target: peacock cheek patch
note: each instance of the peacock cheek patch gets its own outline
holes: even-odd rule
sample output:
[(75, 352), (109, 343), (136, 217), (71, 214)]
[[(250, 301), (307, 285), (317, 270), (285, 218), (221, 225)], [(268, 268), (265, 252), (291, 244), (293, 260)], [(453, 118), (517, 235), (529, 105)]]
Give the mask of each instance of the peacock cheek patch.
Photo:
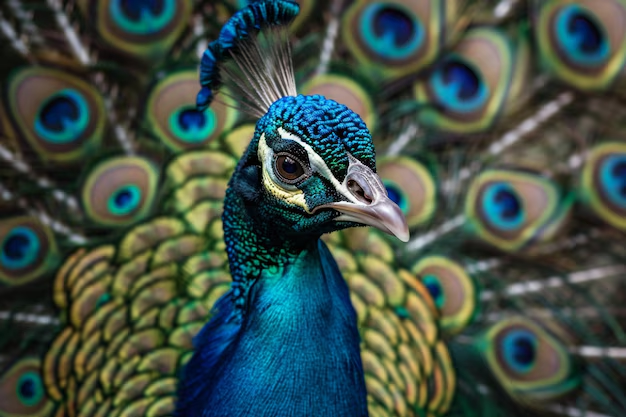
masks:
[(318, 175), (313, 175), (299, 186), (304, 193), (307, 206), (313, 210), (317, 207), (322, 205), (331, 203), (338, 200), (340, 197), (329, 180)]

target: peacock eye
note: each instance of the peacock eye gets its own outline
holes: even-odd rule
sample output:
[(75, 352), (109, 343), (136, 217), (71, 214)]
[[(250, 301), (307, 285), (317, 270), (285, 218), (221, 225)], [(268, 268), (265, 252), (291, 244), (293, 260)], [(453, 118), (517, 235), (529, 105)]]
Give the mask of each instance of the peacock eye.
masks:
[(277, 176), (283, 181), (288, 184), (294, 184), (300, 180), (307, 173), (302, 163), (294, 157), (288, 154), (278, 154), (275, 159), (274, 170)]

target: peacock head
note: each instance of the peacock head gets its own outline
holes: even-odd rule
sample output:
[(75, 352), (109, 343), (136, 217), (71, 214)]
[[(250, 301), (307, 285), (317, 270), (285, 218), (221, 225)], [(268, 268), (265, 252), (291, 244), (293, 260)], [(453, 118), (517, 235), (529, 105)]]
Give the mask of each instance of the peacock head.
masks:
[(370, 133), (360, 117), (344, 105), (318, 95), (312, 96), (286, 96), (274, 102), (257, 124), (255, 134), (230, 184), (247, 202), (247, 210), (251, 211), (274, 231), (284, 236), (317, 237), (325, 233), (360, 225), (371, 225), (406, 242), (409, 236), (407, 223), (400, 208), (388, 198), (385, 187), (376, 172), (374, 147)]

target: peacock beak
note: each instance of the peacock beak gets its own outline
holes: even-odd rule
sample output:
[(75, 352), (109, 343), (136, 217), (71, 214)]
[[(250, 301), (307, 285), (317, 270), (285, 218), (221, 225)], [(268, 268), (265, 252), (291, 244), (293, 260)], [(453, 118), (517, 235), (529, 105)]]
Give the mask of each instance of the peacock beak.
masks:
[(374, 227), (382, 231), (395, 236), (403, 242), (408, 242), (409, 238), (409, 232), (407, 224), (403, 214), (398, 206), (392, 201), (385, 196), (367, 206), (363, 206), (345, 202), (339, 202), (332, 205), (334, 209), (343, 213), (334, 220), (343, 221), (349, 221), (369, 225)]
[(398, 205), (388, 198), (386, 189), (379, 176), (366, 166), (360, 163), (352, 161), (348, 173), (342, 185), (343, 192), (350, 201), (341, 201), (327, 205), (342, 214), (334, 219), (340, 221), (349, 221), (372, 226), (382, 231), (395, 236), (403, 242), (409, 241), (409, 231), (405, 217)]

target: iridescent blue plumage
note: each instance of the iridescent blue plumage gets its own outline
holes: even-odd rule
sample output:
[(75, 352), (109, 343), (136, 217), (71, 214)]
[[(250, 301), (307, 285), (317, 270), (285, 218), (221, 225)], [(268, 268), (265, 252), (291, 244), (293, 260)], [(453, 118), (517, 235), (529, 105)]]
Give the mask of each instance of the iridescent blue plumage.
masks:
[(259, 0), (240, 10), (225, 24), (220, 33), (218, 40), (211, 42), (202, 57), (200, 67), (200, 83), (202, 87), (197, 97), (197, 105), (200, 111), (206, 109), (211, 103), (215, 90), (220, 87), (221, 81), (219, 71), (219, 64), (231, 57), (229, 52), (237, 47), (237, 43), (248, 39), (264, 27), (285, 25), (294, 19), (298, 14), (299, 6), (294, 2), (287, 0)]
[[(355, 158), (371, 172), (375, 170), (374, 151), (370, 135), (362, 119), (345, 106), (319, 96), (297, 96), (278, 99), (258, 123), (254, 137), (232, 178), (225, 202), (223, 218), (224, 234), (233, 282), (231, 289), (217, 304), (214, 316), (195, 340), (196, 352), (186, 369), (180, 393), (179, 414), (183, 416), (295, 415), (367, 415), (366, 394), (361, 361), (356, 316), (349, 297), (349, 292), (333, 258), (319, 238), (322, 234), (353, 225), (349, 222), (335, 221), (340, 212), (323, 208), (337, 201), (347, 200), (328, 180), (344, 181)], [(262, 157), (269, 148), (276, 154), (289, 153), (312, 167), (310, 176), (297, 183), (294, 197), (304, 193), (304, 208), (277, 195), (264, 179), (263, 171), (272, 169)], [(308, 158), (320, 158), (330, 173), (315, 172), (315, 164)], [(294, 173), (293, 161), (287, 167)]]
[(327, 99), (322, 96), (305, 96), (301, 95), (296, 97), (285, 97), (275, 102), (269, 110), (268, 115), (259, 121), (258, 130), (266, 131), (269, 136), (277, 136), (277, 128), (281, 127), (298, 136), (312, 138), (311, 146), (329, 165), (330, 170), (342, 180), (348, 165), (348, 158), (345, 153), (345, 149), (350, 149), (354, 157), (360, 160), (375, 171), (375, 153), (370, 133), (361, 118), (346, 106)]
[(56, 144), (62, 144), (74, 141), (82, 134), (87, 127), (89, 122), (88, 106), (85, 99), (76, 90), (70, 89), (65, 89), (60, 91), (45, 102), (42, 106), (39, 112), (39, 116), (35, 122), (35, 128), (38, 134), (45, 138), (48, 142)]
[(0, 264), (9, 269), (18, 269), (23, 268), (35, 260), (40, 249), (41, 244), (35, 232), (30, 228), (22, 226), (18, 226), (9, 232), (0, 245)]
[[(387, 196), (383, 183), (376, 174), (375, 157), (371, 135), (362, 119), (346, 106), (320, 96), (295, 96), (295, 87), (288, 48), (282, 48), (280, 35), (273, 40), (278, 46), (265, 55), (249, 36), (267, 26), (284, 25), (298, 13), (298, 4), (279, 0), (254, 3), (236, 13), (224, 26), (217, 41), (212, 41), (202, 59), (198, 108), (206, 108), (219, 84), (220, 65), (226, 56), (233, 57), (244, 77), (234, 80), (239, 92), (252, 103), (252, 111), (261, 116), (252, 139), (229, 183), (223, 213), (224, 239), (233, 281), (230, 290), (216, 304), (213, 317), (194, 340), (195, 352), (185, 369), (179, 389), (178, 416), (299, 416), (303, 415), (366, 416), (368, 408), (356, 315), (346, 283), (326, 246), (319, 240), (322, 234), (361, 224), (370, 224), (408, 240), (408, 229), (401, 211)], [(258, 57), (258, 68), (249, 61)]]
[(575, 64), (590, 65), (601, 63), (610, 55), (610, 49), (607, 37), (600, 26), (592, 15), (576, 4), (563, 8), (557, 15), (555, 22), (557, 38), (561, 47), (570, 52), (570, 57)]
[[(178, 414), (265, 415), (351, 415), (363, 413), (363, 378), (369, 415), (437, 417), (558, 415), (626, 416), (625, 329), (621, 322), (626, 264), (620, 238), (626, 230), (626, 154), (623, 89), (626, 36), (626, 0), (530, 0), (525, 2), (421, 0), (296, 0), (302, 11), (289, 27), (271, 25), (295, 4), (282, 0), (76, 0), (70, 10), (54, 2), (11, 1), (1, 7), (3, 64), (0, 102), (0, 401), (0, 416), (169, 416)], [(357, 223), (384, 226), (384, 195), (401, 209), (414, 236), (410, 245), (397, 245), (367, 228), (325, 234), (322, 239), (335, 258), (350, 292), (348, 301), (343, 283), (318, 236)], [(201, 68), (207, 85), (199, 101), (214, 101), (204, 111), (197, 108), (199, 50), (213, 40)], [(229, 186), (226, 214), (221, 221), (229, 181), (251, 139), (253, 143)], [(375, 160), (366, 122), (385, 155)], [(358, 341), (349, 300), (357, 313)]]
[(373, 48), (379, 50), (380, 55), (387, 59), (399, 60), (406, 59), (422, 46), (426, 37), (424, 28), (419, 21), (412, 20), (404, 7), (399, 6), (393, 7), (379, 3), (373, 3), (364, 9), (362, 18), (359, 29), (361, 31), (366, 42), (372, 45)]
[(304, 415), (367, 416), (365, 387), (363, 377), (355, 312), (350, 302), (348, 289), (330, 253), (323, 243), (318, 242), (290, 258), (288, 264), (265, 269), (252, 291), (246, 319), (239, 325), (233, 324), (231, 301), (228, 293), (217, 306), (218, 312), (211, 322), (196, 339), (198, 352), (187, 366), (184, 389), (180, 392), (182, 416), (299, 416)]

